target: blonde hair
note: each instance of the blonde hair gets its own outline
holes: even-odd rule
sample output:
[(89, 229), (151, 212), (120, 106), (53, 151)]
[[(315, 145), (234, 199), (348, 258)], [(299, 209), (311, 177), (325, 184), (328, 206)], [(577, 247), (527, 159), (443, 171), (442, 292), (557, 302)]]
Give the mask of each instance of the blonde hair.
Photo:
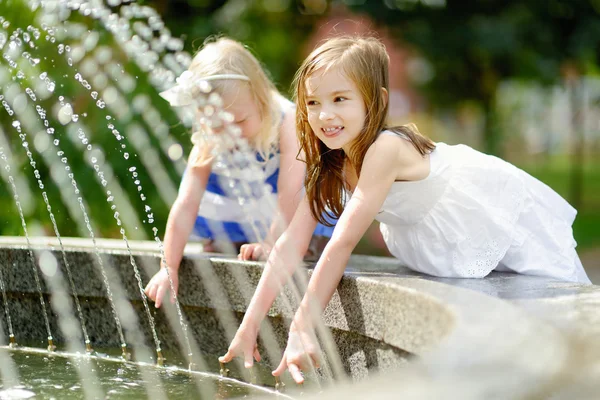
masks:
[(241, 85), (248, 85), (261, 114), (261, 128), (259, 133), (253, 140), (253, 144), (263, 159), (267, 160), (277, 147), (279, 132), (279, 128), (282, 118), (282, 103), (283, 99), (263, 69), (260, 63), (252, 53), (243, 44), (228, 38), (221, 37), (208, 39), (194, 57), (189, 69), (195, 76), (202, 77), (229, 74), (242, 75), (248, 77), (249, 81), (237, 79), (211, 79), (210, 84), (214, 91), (221, 95), (237, 88)]
[[(387, 129), (405, 136), (423, 156), (435, 149), (435, 144), (429, 139), (421, 135), (414, 124), (392, 127), (387, 127), (388, 100), (382, 89), (389, 91), (389, 79), (388, 72), (389, 58), (383, 44), (374, 37), (352, 37), (344, 36), (329, 39), (314, 50), (303, 62), (294, 79), (294, 93), (296, 104), (296, 124), (301, 149), (304, 153), (307, 170), (305, 181), (306, 192), (314, 218), (325, 225), (331, 226), (325, 216), (339, 218), (343, 210), (343, 192), (348, 188), (343, 173), (344, 164), (348, 162), (353, 166), (359, 176), (365, 154), (380, 132)], [(355, 83), (365, 104), (366, 113), (365, 122), (361, 132), (353, 144), (348, 155), (341, 149), (331, 150), (316, 136), (309, 124), (306, 106), (306, 81), (315, 71), (323, 69), (325, 71), (339, 67), (346, 77)]]

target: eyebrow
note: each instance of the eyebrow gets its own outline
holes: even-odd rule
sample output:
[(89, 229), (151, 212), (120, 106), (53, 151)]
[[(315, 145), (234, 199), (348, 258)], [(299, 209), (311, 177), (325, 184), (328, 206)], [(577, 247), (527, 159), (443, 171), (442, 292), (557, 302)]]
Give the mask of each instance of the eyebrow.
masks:
[[(342, 90), (336, 90), (325, 95), (330, 96), (335, 96), (341, 94), (350, 93), (353, 91), (349, 89), (344, 89)], [(316, 96), (313, 94), (309, 94), (305, 97), (308, 99), (314, 98)]]

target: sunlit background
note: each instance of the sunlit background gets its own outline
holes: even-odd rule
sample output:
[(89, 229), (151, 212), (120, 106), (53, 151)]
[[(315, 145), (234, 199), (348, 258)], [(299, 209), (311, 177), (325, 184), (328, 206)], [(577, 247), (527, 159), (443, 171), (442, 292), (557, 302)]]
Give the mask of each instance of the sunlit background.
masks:
[[(290, 97), (290, 82), (300, 62), (319, 41), (335, 34), (356, 33), (376, 35), (386, 44), (391, 60), (391, 123), (416, 122), (422, 132), (437, 141), (464, 143), (512, 162), (550, 185), (579, 210), (574, 229), (583, 263), (594, 280), (600, 271), (600, 0), (385, 0), (303, 0), (159, 0), (139, 2), (156, 10), (174, 38), (182, 38), (182, 43), (172, 42), (173, 51), (179, 46), (193, 55), (209, 35), (228, 35), (248, 45), (269, 71), (281, 92)], [(117, 180), (120, 215), (131, 239), (151, 239), (156, 232), (161, 238), (191, 144), (189, 132), (152, 85), (146, 72), (129, 60), (112, 35), (96, 20), (75, 14), (69, 19), (80, 26), (62, 41), (73, 44), (73, 49), (44, 48), (38, 63), (65, 97), (63, 102), (51, 89), (38, 100), (57, 122), (53, 126), (71, 139), (60, 142), (76, 175), (95, 229), (100, 237), (121, 237), (91, 159), (84, 157), (85, 139), (93, 141), (100, 151), (94, 156), (109, 180)], [(21, 140), (5, 112), (0, 115), (0, 145), (10, 157), (26, 220), (33, 234), (55, 235), (43, 201), (39, 199), (37, 183)], [(44, 157), (54, 143), (48, 134), (29, 137), (29, 147), (39, 161), (39, 173), (53, 183), (47, 189), (49, 198), (61, 199), (51, 205), (62, 236), (87, 236), (87, 231), (73, 221), (73, 213), (78, 212), (77, 199), (64, 193), (70, 181), (59, 159), (52, 161)], [(0, 60), (0, 82), (3, 92), (10, 91), (13, 84), (47, 86), (49, 81), (23, 56), (19, 68), (7, 68), (6, 59)], [(23, 235), (21, 223), (4, 168), (0, 180), (0, 235)], [(19, 0), (3, 0), (0, 4), (0, 16), (26, 31), (34, 13)], [(375, 224), (356, 250), (361, 253), (386, 254)], [(90, 128), (83, 140), (73, 124), (79, 117)], [(72, 69), (61, 51), (69, 54), (77, 66)], [(82, 81), (101, 94), (91, 95)], [(40, 124), (31, 126), (31, 130), (45, 130)], [(106, 3), (118, 11), (119, 2)]]

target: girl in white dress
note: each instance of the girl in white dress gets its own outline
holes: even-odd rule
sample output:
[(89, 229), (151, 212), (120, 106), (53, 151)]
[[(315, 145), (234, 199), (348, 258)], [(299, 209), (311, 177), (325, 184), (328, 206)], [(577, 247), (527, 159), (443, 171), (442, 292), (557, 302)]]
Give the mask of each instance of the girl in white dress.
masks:
[(311, 53), (297, 72), (295, 84), (297, 132), (307, 165), (306, 195), (285, 233), (281, 236), (269, 258), (257, 289), (242, 323), (226, 354), (221, 360), (227, 362), (234, 356), (243, 355), (248, 367), (258, 355), (255, 346), (258, 327), (296, 263), (289, 261), (299, 260), (309, 242), (311, 232), (327, 210), (339, 218), (332, 237), (318, 261), (304, 297), (291, 325), (288, 343), (281, 363), (273, 374), (278, 375), (288, 368), (297, 382), (304, 381), (300, 371), (306, 367), (307, 360), (318, 363), (318, 347), (311, 332), (314, 315), (308, 312), (311, 303), (321, 312), (332, 297), (352, 251), (374, 219), (380, 220), (384, 239), (392, 254), (409, 267), (422, 273), (442, 277), (481, 278), (496, 270), (543, 276), (571, 282), (590, 283), (575, 250), (576, 245), (571, 228), (576, 212), (568, 203), (546, 185), (505, 161), (476, 151), (464, 145), (453, 146), (433, 142), (420, 134), (414, 125), (386, 127), (388, 108), (388, 58), (384, 46), (375, 38), (334, 38), (326, 42)]

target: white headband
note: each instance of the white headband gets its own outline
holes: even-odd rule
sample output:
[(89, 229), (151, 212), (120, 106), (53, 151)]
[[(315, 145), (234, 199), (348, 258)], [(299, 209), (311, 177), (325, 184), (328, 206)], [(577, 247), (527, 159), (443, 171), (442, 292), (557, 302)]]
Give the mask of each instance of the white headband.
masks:
[(159, 93), (161, 97), (162, 97), (169, 102), (171, 106), (185, 106), (193, 104), (193, 99), (192, 88), (198, 85), (199, 81), (207, 81), (223, 79), (250, 81), (250, 78), (244, 75), (234, 74), (219, 74), (202, 77), (196, 77), (194, 73), (186, 69), (176, 80), (176, 84), (168, 90)]

